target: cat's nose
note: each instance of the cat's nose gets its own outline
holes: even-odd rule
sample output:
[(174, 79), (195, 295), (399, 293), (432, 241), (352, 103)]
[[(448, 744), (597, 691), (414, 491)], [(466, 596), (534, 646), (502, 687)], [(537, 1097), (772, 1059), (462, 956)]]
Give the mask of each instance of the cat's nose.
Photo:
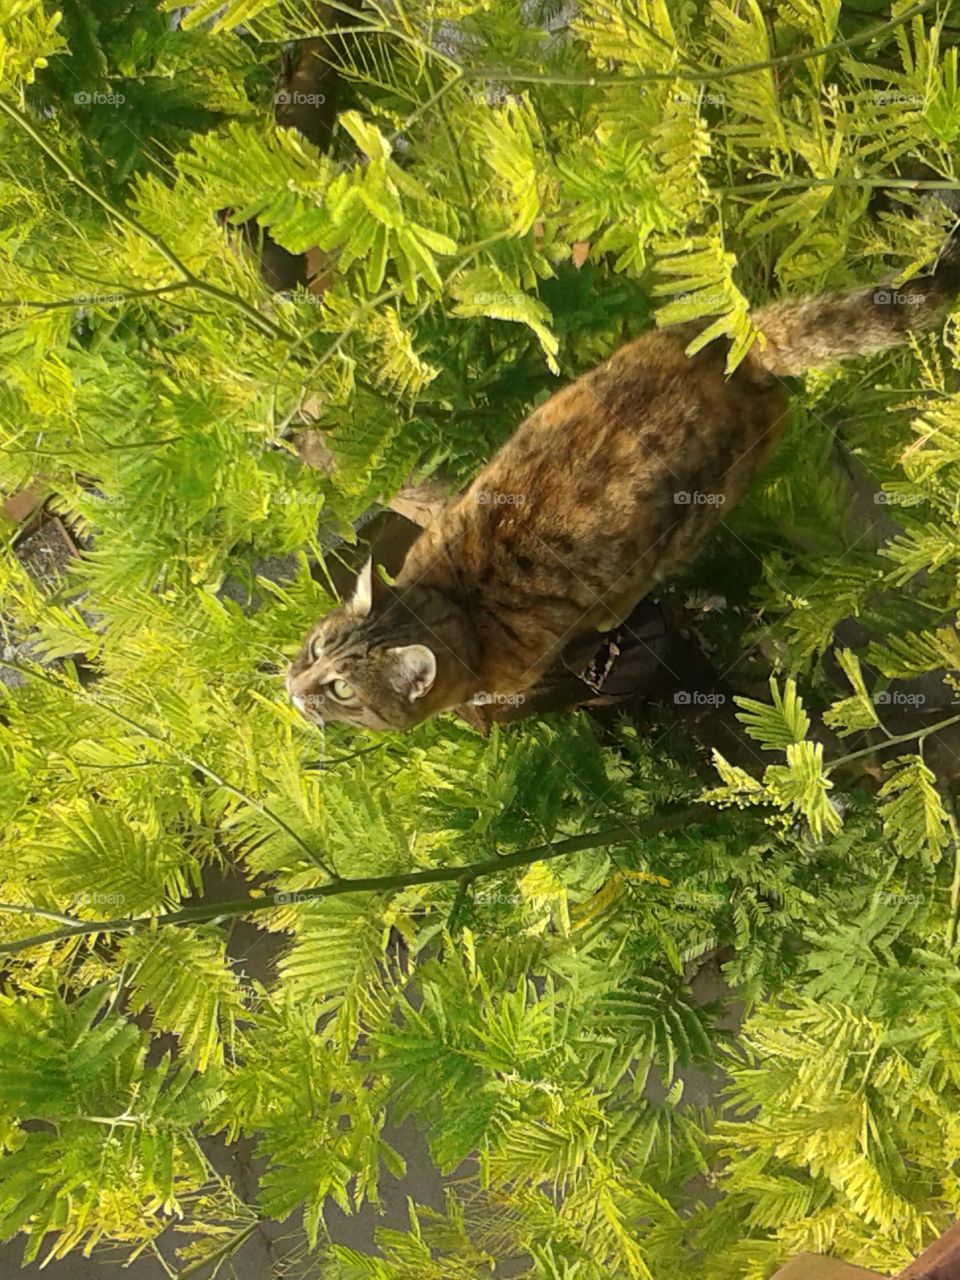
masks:
[(295, 678), (292, 673), (288, 671), (286, 679), (287, 692), (293, 705), (304, 719), (309, 723), (314, 724), (320, 723), (321, 719), (316, 706), (317, 699), (313, 695), (297, 693)]
[(303, 714), (305, 714), (306, 703), (304, 699), (300, 694), (296, 692), (295, 675), (292, 662), (287, 668), (285, 674), (285, 684), (287, 693), (294, 706)]

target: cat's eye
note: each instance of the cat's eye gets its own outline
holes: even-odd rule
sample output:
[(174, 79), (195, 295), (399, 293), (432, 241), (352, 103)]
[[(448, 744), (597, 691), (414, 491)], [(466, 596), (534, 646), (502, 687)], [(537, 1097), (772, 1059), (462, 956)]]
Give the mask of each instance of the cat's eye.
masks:
[(321, 656), (323, 647), (322, 638), (319, 637), (313, 641), (310, 647), (310, 653), (313, 661), (318, 661)]
[(330, 691), (335, 698), (340, 701), (346, 701), (352, 698), (354, 693), (353, 687), (346, 681), (338, 678), (332, 681), (329, 687)]

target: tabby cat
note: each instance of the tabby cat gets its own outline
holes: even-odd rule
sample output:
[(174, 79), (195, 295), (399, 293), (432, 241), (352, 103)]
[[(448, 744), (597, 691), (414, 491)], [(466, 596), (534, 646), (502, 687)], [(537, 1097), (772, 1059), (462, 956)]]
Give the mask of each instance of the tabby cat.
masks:
[(535, 409), (463, 493), (450, 502), (413, 545), (393, 586), (383, 583), (368, 560), (349, 600), (317, 622), (285, 677), (293, 702), (311, 722), (336, 721), (373, 730), (401, 730), (463, 703), (525, 697), (572, 640), (618, 624), (656, 583), (690, 559), (751, 483), (781, 435), (788, 399), (782, 379), (846, 357), (876, 352), (902, 342), (910, 331), (932, 327), (946, 315), (960, 286), (960, 242), (954, 235), (932, 274), (913, 280), (900, 291), (873, 287), (768, 305), (752, 316), (767, 341), (756, 344), (731, 376), (724, 372), (729, 343), (716, 339), (691, 357), (684, 353), (701, 326), (681, 325), (645, 333)]

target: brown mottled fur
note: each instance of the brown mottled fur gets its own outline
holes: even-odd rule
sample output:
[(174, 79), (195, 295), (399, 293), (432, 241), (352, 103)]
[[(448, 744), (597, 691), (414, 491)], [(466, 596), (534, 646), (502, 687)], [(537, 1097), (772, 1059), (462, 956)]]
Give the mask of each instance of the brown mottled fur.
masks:
[(788, 398), (780, 376), (899, 343), (908, 330), (928, 327), (942, 317), (960, 283), (952, 245), (935, 273), (897, 291), (873, 289), (775, 304), (758, 311), (753, 319), (765, 337), (730, 376), (725, 375), (726, 342), (713, 342), (692, 357), (684, 354), (698, 326), (678, 326), (644, 334), (534, 410), (462, 495), (452, 501), (412, 547), (394, 586), (385, 586), (367, 567), (353, 599), (318, 622), (288, 673), (288, 689), (305, 715), (378, 729), (405, 728), (439, 711), (485, 696), (522, 697), (556, 661), (566, 645), (587, 632), (607, 629), (626, 616), (654, 584), (693, 556), (725, 513), (739, 500), (771, 452), (782, 430)]

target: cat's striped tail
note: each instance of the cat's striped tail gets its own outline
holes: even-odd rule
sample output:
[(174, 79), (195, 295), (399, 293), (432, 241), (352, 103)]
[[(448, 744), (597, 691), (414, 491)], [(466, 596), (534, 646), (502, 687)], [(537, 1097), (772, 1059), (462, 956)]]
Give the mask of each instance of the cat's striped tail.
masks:
[[(774, 303), (756, 311), (751, 318), (766, 338), (765, 348), (756, 343), (750, 356), (776, 375), (795, 375), (848, 357), (873, 353), (901, 344), (910, 332), (930, 329), (944, 320), (960, 291), (960, 226), (958, 222), (932, 273), (911, 280), (901, 286), (877, 285), (850, 291)], [(940, 198), (952, 208), (958, 193), (950, 191)]]

